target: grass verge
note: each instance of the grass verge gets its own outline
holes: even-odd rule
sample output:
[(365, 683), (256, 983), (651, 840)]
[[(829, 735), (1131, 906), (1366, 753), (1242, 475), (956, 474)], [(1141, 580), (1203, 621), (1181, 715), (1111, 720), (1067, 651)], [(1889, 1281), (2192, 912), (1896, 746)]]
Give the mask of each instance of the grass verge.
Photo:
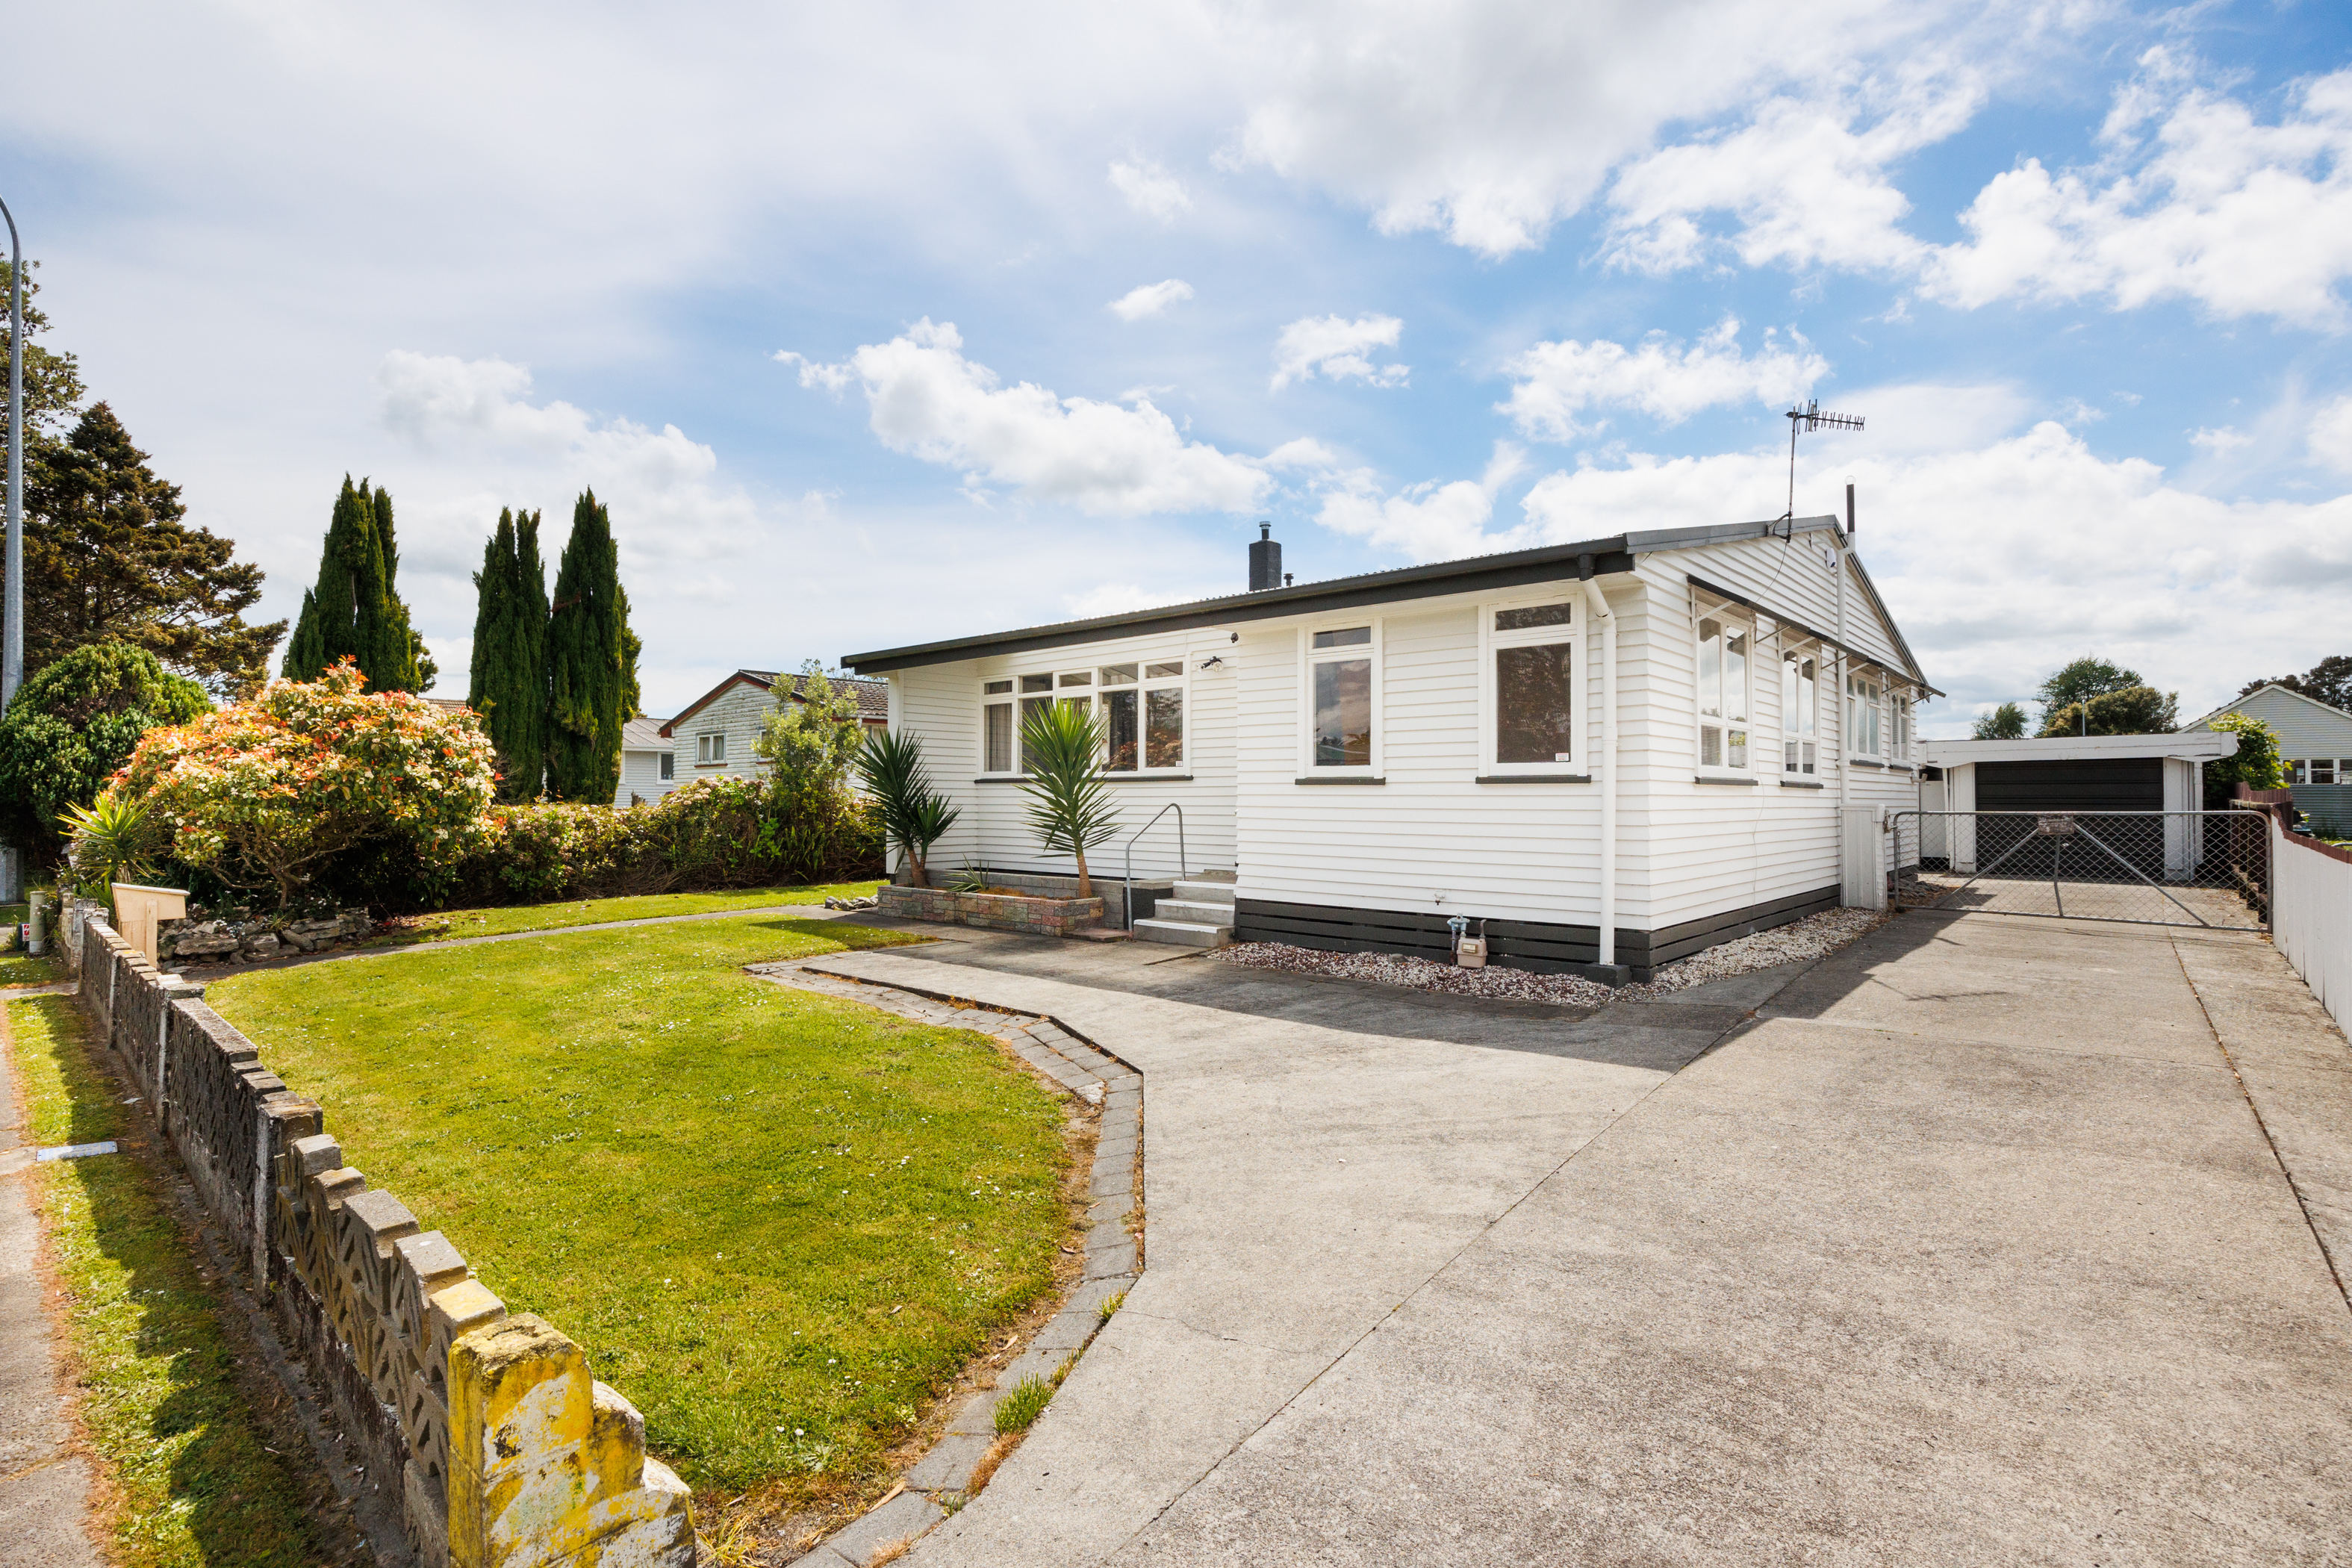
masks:
[(366, 946), (400, 946), (570, 927), (610, 921), (761, 909), (790, 905), (822, 905), (826, 897), (852, 898), (872, 896), (879, 882), (861, 882), (611, 898), (555, 903), (440, 911), (399, 919)]
[(261, 1046), (265, 1062), (322, 1103), (350, 1162), (451, 1238), (510, 1310), (540, 1311), (588, 1349), (598, 1375), (625, 1391), (646, 1416), (648, 1441), (701, 1491), (779, 1484), (785, 1507), (814, 1505), (878, 1478), (889, 1443), (1000, 1325), (1047, 1290), (1073, 1221), (1059, 1187), (1067, 1161), (1058, 1103), (991, 1039), (754, 980), (740, 965), (909, 939), (843, 922), (757, 918), (599, 932), (236, 975), (213, 985), (208, 999)]
[[(146, 1159), (129, 1150), (114, 1155), (39, 1164), (25, 1173), (40, 1213), (56, 1278), (67, 1299), (66, 1345), (80, 1391), (79, 1420), (112, 1486), (110, 1560), (125, 1568), (299, 1568), (333, 1555), (313, 1527), (289, 1443), (277, 1454), (240, 1382), (238, 1348)], [(15, 1071), (26, 1100), (28, 1141), (39, 1145), (142, 1139), (146, 1124), (119, 1103), (119, 1090), (84, 1047), (81, 1022), (66, 997), (37, 997), (6, 1006)]]
[(53, 956), (31, 956), (18, 951), (0, 954), (0, 988), (52, 984), (68, 978), (62, 961)]

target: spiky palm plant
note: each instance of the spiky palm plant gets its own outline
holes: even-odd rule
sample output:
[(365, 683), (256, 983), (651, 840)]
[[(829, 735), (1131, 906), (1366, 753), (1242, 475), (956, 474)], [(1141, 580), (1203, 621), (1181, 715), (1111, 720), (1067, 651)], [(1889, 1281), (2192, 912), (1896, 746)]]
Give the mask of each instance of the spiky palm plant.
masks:
[(1077, 861), (1077, 898), (1093, 897), (1087, 857), (1088, 850), (1110, 840), (1118, 829), (1118, 812), (1101, 773), (1102, 727), (1082, 703), (1065, 701), (1047, 705), (1031, 712), (1024, 721), (1022, 737), (1030, 775), (1023, 786), (1030, 800), (1027, 816), (1042, 847), (1049, 853), (1067, 853)]
[(960, 810), (932, 789), (918, 737), (887, 731), (867, 736), (854, 763), (865, 787), (881, 807), (886, 836), (905, 849), (910, 886), (929, 887), (925, 861), (931, 846), (943, 837), (960, 817)]
[(120, 881), (142, 882), (153, 874), (146, 857), (151, 837), (145, 805), (108, 792), (101, 793), (89, 806), (68, 805), (61, 815), (72, 831), (68, 858), (75, 879), (84, 897), (109, 897), (108, 885)]

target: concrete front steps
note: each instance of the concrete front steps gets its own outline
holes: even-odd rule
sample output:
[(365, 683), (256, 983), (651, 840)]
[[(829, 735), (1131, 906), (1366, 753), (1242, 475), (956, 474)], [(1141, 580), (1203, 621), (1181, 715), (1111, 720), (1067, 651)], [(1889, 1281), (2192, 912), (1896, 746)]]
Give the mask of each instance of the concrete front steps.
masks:
[(1232, 942), (1235, 891), (1234, 872), (1204, 872), (1198, 879), (1180, 879), (1173, 883), (1172, 896), (1159, 900), (1152, 917), (1134, 921), (1131, 931), (1135, 940), (1200, 948), (1213, 948)]

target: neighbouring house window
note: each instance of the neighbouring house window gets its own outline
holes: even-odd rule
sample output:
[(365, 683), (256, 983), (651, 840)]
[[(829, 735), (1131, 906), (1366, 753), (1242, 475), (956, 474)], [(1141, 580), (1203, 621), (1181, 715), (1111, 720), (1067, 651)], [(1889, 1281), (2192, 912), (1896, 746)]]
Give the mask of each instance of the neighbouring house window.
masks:
[(1486, 652), (1482, 694), (1486, 747), (1484, 764), (1497, 772), (1555, 772), (1578, 763), (1575, 730), (1579, 649), (1570, 631), (1574, 614), (1571, 601), (1483, 609)]
[(697, 734), (697, 765), (723, 765), (726, 762), (726, 736), (724, 732)]
[(675, 752), (665, 752), (658, 754), (658, 778), (663, 781), (673, 781), (675, 776)]
[(1718, 616), (1705, 616), (1697, 624), (1698, 763), (1702, 769), (1744, 769), (1748, 766), (1750, 637), (1748, 626)]
[(1853, 672), (1847, 676), (1847, 746), (1853, 754), (1873, 758), (1882, 754), (1881, 702), (1884, 692), (1874, 673)]
[(1818, 667), (1816, 658), (1793, 653), (1784, 655), (1782, 669), (1781, 713), (1785, 773), (1812, 775), (1817, 770)]
[(1906, 694), (1891, 695), (1889, 705), (1893, 735), (1892, 755), (1895, 760), (1908, 762), (1910, 753), (1911, 722), (1911, 698)]
[(1310, 769), (1358, 769), (1369, 772), (1374, 766), (1375, 643), (1373, 627), (1365, 626), (1309, 632), (1307, 649), (1307, 761)]
[(1178, 660), (1140, 665), (1129, 664), (1101, 668), (1103, 721), (1106, 731), (1106, 772), (1123, 773), (1182, 767), (1184, 760), (1184, 664)]
[(2310, 759), (2308, 783), (2315, 784), (2331, 784), (2338, 782), (2338, 763), (2336, 759)]

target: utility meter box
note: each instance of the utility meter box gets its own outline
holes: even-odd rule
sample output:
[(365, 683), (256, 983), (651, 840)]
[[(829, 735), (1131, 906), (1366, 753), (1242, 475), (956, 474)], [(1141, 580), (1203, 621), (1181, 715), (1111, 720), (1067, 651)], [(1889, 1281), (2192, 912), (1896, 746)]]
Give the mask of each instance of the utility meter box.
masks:
[(1484, 938), (1465, 935), (1460, 941), (1456, 949), (1455, 957), (1457, 965), (1465, 968), (1483, 968), (1486, 963), (1486, 944)]

